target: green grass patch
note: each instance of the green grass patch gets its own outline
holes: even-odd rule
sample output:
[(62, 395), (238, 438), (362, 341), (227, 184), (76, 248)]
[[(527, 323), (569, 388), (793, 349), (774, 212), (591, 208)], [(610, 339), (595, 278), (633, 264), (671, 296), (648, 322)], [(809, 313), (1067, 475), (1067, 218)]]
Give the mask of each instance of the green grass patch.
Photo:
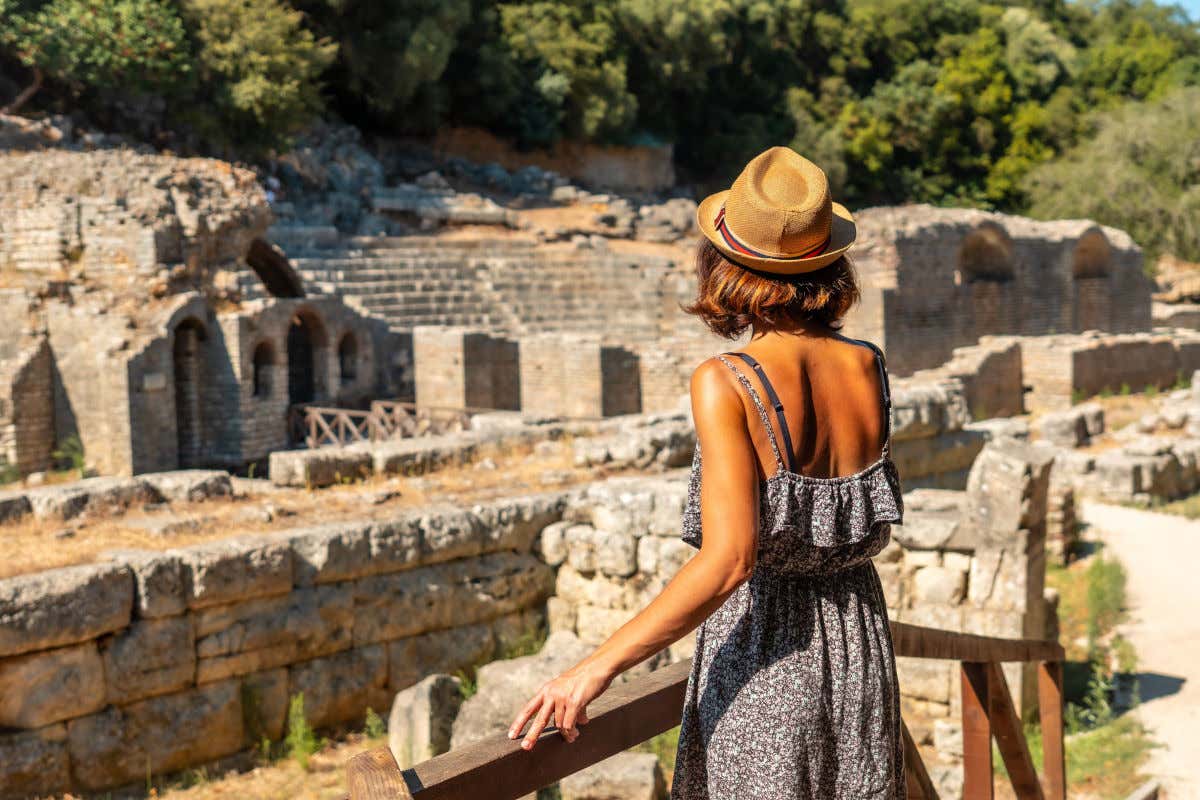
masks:
[(1200, 492), (1180, 499), (1155, 505), (1154, 510), (1158, 512), (1172, 514), (1184, 517), (1188, 519), (1195, 519), (1200, 518)]
[(287, 733), (284, 743), (286, 753), (305, 771), (309, 769), (311, 757), (323, 747), (324, 741), (318, 737), (306, 717), (304, 706), (304, 696), (302, 692), (295, 695), (290, 699), (287, 717)]
[(681, 727), (677, 726), (637, 745), (630, 749), (634, 752), (650, 753), (656, 756), (665, 774), (669, 777), (674, 771), (680, 731)]

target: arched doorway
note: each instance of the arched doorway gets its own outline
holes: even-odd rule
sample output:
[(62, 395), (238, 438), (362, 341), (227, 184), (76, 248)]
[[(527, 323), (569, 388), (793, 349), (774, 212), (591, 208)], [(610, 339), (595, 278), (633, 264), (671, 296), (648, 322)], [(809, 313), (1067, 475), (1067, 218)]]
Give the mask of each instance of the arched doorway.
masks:
[(338, 358), (341, 386), (351, 386), (358, 378), (358, 349), (357, 340), (353, 332), (346, 332), (338, 344)]
[(201, 323), (193, 318), (188, 318), (175, 328), (172, 345), (178, 466), (184, 468), (200, 465), (204, 451), (204, 439), (201, 389), (204, 379), (204, 343), (207, 334)]
[(319, 320), (310, 313), (301, 311), (293, 315), (289, 325), (287, 338), (288, 378), (288, 392), (290, 405), (313, 402), (317, 397), (319, 372), (317, 359), (325, 343), (325, 332)]

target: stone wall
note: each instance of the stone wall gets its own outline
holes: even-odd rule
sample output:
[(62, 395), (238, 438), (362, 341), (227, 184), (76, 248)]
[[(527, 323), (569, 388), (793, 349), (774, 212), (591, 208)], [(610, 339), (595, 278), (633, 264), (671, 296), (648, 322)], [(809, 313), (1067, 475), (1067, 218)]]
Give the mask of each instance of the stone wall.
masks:
[(418, 407), (483, 408), (509, 410), (519, 410), (521, 393), (518, 343), (506, 338), (459, 326), (428, 326), (414, 326), (412, 336), (415, 401)]
[(103, 275), (121, 275), (144, 282), (152, 273), (177, 267), (196, 274), (237, 267), (253, 239), (266, 231), (270, 213), (262, 190), (253, 173), (216, 160), (141, 154), (126, 150), (46, 151), (0, 154), (0, 263), (45, 278)]
[(1185, 329), (1159, 329), (1153, 332), (1112, 335), (1090, 332), (1084, 334), (1021, 338), (1024, 379), (1031, 389), (1027, 402), (1031, 410), (1063, 409), (1084, 398), (1105, 392), (1141, 391), (1149, 387), (1161, 389), (1176, 385), (1200, 367), (1200, 333)]
[[(476, 504), (468, 508), (438, 505), (402, 513), (389, 522), (338, 523), (235, 538), (162, 552), (117, 551), (105, 562), (0, 580), (0, 729), (0, 795), (110, 788), (227, 756), (281, 735), (288, 697), (303, 691), (309, 720), (317, 727), (357, 719), (370, 706), (382, 710), (392, 694), (435, 672), (450, 673), (485, 661), (545, 622), (551, 630), (573, 630), (585, 643), (598, 643), (645, 604), (695, 552), (678, 537), (688, 474), (682, 469), (657, 477), (620, 477), (573, 489)], [(920, 491), (907, 494), (905, 524), (893, 529), (894, 542), (876, 558), (892, 617), (905, 622), (999, 636), (1042, 636), (1045, 622), (1042, 591), (1048, 460), (1041, 448), (1008, 439), (989, 446), (977, 461), (966, 492)], [(950, 664), (905, 661), (900, 667), (905, 709), (921, 743), (954, 735), (957, 682)], [(655, 664), (689, 655), (686, 640), (655, 658)], [(1020, 698), (1030, 691), (1017, 668), (1011, 678)]]
[(1151, 283), (1142, 271), (1142, 252), (1126, 233), (1083, 220), (1043, 222), (1008, 215), (971, 210), (914, 205), (863, 210), (855, 215), (860, 236), (851, 253), (864, 283), (864, 302), (850, 314), (847, 332), (874, 340), (885, 349), (891, 369), (899, 376), (947, 362), (954, 347), (971, 344), (988, 334), (1040, 335), (1097, 329), (1116, 332), (1147, 330), (1150, 325)]
[[(364, 316), (333, 296), (255, 300), (219, 313), (201, 293), (177, 294), (135, 316), (95, 307), (81, 297), (72, 303), (48, 302), (45, 313), (54, 362), (54, 417), (59, 441), (71, 434), (79, 435), (89, 465), (106, 474), (128, 474), (197, 466), (238, 467), (288, 445), (287, 408), (297, 402), (317, 402), (329, 405), (358, 405), (373, 397), (394, 395), (396, 375), (394, 335), (381, 320)], [(308, 395), (298, 397), (292, 381), (308, 383)], [(302, 328), (303, 348), (296, 345), (296, 327)]]
[(12, 467), (22, 476), (48, 469), (51, 464), (55, 441), (53, 406), (50, 402), (53, 364), (49, 345), (44, 337), (24, 338), (11, 358), (0, 358), (0, 461)]
[(562, 495), (526, 496), (462, 509), (443, 505), (405, 514), (389, 523), (331, 525), (225, 540), (167, 552), (119, 552), (110, 561), (0, 580), (0, 730), (0, 797), (17, 797), (69, 790), (103, 790), (255, 748), (263, 737), (281, 738), (288, 697), (303, 692), (309, 720), (317, 727), (360, 718), (367, 707), (386, 709), (393, 694), (432, 672), (451, 672), (486, 660), (542, 624), (542, 604), (553, 588), (553, 571), (529, 552), (534, 535), (562, 514)]

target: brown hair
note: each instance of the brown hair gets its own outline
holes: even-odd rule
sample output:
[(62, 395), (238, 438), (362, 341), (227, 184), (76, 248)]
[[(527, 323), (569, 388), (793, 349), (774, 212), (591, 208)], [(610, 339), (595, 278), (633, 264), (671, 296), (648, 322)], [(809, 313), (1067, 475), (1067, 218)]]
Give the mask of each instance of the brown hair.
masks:
[(722, 337), (734, 340), (749, 327), (770, 328), (785, 327), (789, 322), (816, 321), (835, 329), (841, 328), (841, 319), (859, 299), (859, 289), (852, 265), (845, 256), (818, 270), (797, 275), (764, 275), (729, 261), (707, 238), (702, 238), (696, 254), (696, 265), (698, 278), (697, 297), (693, 303), (682, 307), (685, 312), (699, 316), (707, 327)]

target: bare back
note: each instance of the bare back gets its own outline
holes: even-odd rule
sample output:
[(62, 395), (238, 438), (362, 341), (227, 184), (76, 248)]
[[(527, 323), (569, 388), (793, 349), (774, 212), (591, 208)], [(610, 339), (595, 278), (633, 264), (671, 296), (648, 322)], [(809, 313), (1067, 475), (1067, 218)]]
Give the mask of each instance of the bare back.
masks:
[[(792, 454), (782, 453), (783, 460), (798, 474), (822, 479), (852, 475), (880, 460), (887, 433), (883, 378), (873, 348), (834, 333), (823, 335), (778, 335), (758, 338), (741, 350), (756, 360), (778, 396), (790, 435)], [(740, 392), (762, 474), (769, 477), (777, 469), (768, 437), (747, 393)], [(767, 388), (754, 368), (742, 369), (762, 397), (768, 397)], [(787, 447), (773, 411), (773, 428), (781, 451)]]

